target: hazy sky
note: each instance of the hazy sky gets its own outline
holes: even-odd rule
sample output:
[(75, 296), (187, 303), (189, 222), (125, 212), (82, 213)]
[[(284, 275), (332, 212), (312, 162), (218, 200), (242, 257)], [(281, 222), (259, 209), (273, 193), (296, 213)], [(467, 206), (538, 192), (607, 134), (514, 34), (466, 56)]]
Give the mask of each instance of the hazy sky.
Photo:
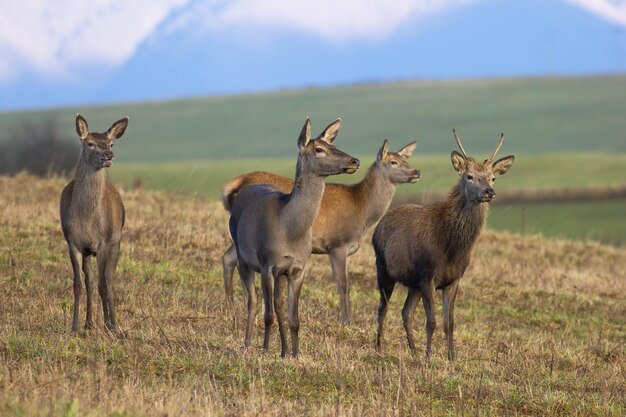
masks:
[(136, 100), (250, 91), (407, 78), (454, 78), (498, 76), (580, 74), (626, 71), (626, 0), (218, 0), (57, 0), (0, 0), (0, 110), (87, 103)]

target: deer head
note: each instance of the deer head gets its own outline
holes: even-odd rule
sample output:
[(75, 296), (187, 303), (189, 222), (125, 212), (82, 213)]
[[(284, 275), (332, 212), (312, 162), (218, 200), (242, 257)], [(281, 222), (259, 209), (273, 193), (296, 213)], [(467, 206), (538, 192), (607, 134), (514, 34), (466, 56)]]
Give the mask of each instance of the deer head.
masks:
[(79, 114), (76, 115), (76, 131), (81, 140), (82, 148), (81, 158), (90, 166), (95, 170), (112, 166), (114, 155), (112, 149), (114, 142), (123, 135), (128, 124), (128, 117), (118, 120), (104, 133), (89, 132), (87, 121)]
[(477, 161), (466, 153), (461, 141), (455, 130), (453, 130), (454, 136), (461, 153), (452, 150), (451, 157), (452, 165), (460, 176), (459, 182), (462, 190), (467, 199), (474, 202), (487, 203), (491, 201), (495, 196), (495, 191), (493, 187), (494, 182), (498, 176), (503, 175), (509, 170), (515, 160), (515, 156), (512, 154), (492, 162), (503, 143), (504, 135), (502, 132), (498, 145), (490, 157), (481, 163)]
[(397, 152), (392, 152), (388, 150), (388, 140), (385, 139), (376, 157), (376, 162), (384, 176), (389, 179), (391, 183), (395, 184), (408, 183), (416, 183), (420, 177), (420, 171), (412, 167), (407, 161), (410, 156), (416, 147), (416, 141), (409, 143)]
[(310, 139), (311, 133), (311, 123), (309, 118), (307, 117), (297, 142), (299, 151), (298, 162), (298, 166), (299, 172), (307, 172), (324, 177), (344, 173), (352, 174), (358, 170), (361, 161), (336, 148), (333, 143), (338, 133), (341, 123), (341, 119), (338, 119), (328, 125), (320, 135), (314, 139)]

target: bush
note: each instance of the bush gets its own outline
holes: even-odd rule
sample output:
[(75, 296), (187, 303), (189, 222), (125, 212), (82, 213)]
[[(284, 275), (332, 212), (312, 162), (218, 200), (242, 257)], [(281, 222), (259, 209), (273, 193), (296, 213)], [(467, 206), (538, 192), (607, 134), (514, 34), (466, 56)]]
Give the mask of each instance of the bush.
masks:
[(0, 175), (14, 175), (22, 171), (27, 171), (32, 174), (42, 177), (54, 175), (66, 175), (72, 171), (78, 159), (79, 147), (74, 141), (60, 135), (56, 122), (52, 118), (41, 121), (26, 121), (10, 135), (8, 139), (0, 144)]

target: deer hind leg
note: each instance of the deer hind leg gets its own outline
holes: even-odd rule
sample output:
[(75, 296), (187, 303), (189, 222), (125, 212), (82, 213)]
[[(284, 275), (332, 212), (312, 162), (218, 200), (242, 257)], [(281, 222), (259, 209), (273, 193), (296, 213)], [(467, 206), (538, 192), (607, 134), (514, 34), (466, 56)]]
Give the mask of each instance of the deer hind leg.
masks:
[(234, 271), (236, 267), (238, 258), (236, 248), (234, 244), (231, 245), (222, 256), (223, 274), (225, 293), (227, 301), (231, 306), (234, 302), (233, 287), (233, 279)]
[(421, 297), (420, 291), (412, 288), (409, 288), (407, 296), (402, 312), (403, 325), (404, 325), (406, 331), (408, 344), (412, 354), (416, 353), (415, 341), (413, 333), (413, 326), (414, 312), (417, 305)]
[(115, 312), (115, 300), (113, 286), (114, 275), (119, 257), (119, 243), (110, 245), (99, 251), (96, 255), (99, 275), (98, 287), (103, 307), (104, 323), (107, 330), (113, 331), (117, 330), (117, 324)]
[(247, 293), (247, 317), (246, 330), (244, 340), (244, 348), (248, 348), (250, 346), (250, 342), (252, 335), (252, 331), (254, 324), (254, 319), (256, 314), (257, 304), (257, 297), (255, 283), (255, 273), (246, 263), (239, 259), (237, 266), (242, 283)]
[(288, 293), (287, 297), (289, 326), (290, 330), (292, 345), (292, 354), (295, 358), (299, 353), (299, 329), (300, 325), (299, 318), (299, 299), (305, 273), (305, 269), (301, 269), (290, 276), (288, 276)]
[(68, 245), (70, 260), (72, 265), (73, 275), (73, 292), (74, 298), (72, 324), (72, 332), (77, 333), (79, 329), (79, 319), (80, 301), (82, 289), (80, 264), (83, 256), (76, 248), (71, 245)]
[(91, 263), (92, 255), (84, 255), (82, 261), (82, 270), (84, 274), (85, 287), (86, 291), (86, 315), (85, 328), (86, 330), (93, 329), (94, 325), (93, 324), (92, 302), (93, 294), (93, 290), (92, 286), (93, 282), (93, 277)]
[(262, 268), (261, 275), (261, 284), (263, 296), (264, 310), (264, 322), (265, 326), (263, 347), (264, 351), (268, 351), (270, 338), (271, 329), (274, 322), (274, 278), (271, 267)]
[(443, 289), (443, 324), (446, 337), (448, 355), (448, 359), (452, 362), (455, 358), (455, 353), (453, 336), (454, 332), (454, 305), (458, 287), (458, 281), (453, 284)]
[(346, 247), (333, 249), (329, 254), (333, 276), (336, 283), (339, 295), (341, 320), (342, 324), (348, 324), (351, 320), (350, 291), (350, 287), (348, 271), (348, 260), (347, 262), (348, 251)]
[(378, 287), (380, 294), (380, 298), (377, 317), (378, 327), (377, 331), (376, 348), (377, 351), (381, 352), (384, 338), (384, 322), (388, 309), (388, 304), (395, 287), (395, 281), (387, 276), (386, 271), (382, 270), (379, 265), (378, 270)]
[(434, 281), (431, 278), (425, 285), (422, 292), (422, 299), (424, 308), (426, 315), (426, 357), (427, 361), (430, 361), (432, 336), (436, 328), (436, 320), (434, 303), (435, 293)]

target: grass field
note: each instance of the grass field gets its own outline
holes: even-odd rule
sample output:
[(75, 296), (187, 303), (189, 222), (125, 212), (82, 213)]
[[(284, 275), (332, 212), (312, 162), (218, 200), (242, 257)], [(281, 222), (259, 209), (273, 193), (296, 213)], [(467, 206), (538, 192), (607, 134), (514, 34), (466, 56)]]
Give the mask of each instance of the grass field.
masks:
[(359, 155), (374, 155), (384, 137), (399, 145), (418, 139), (420, 153), (449, 153), (453, 141), (451, 131), (453, 127), (458, 129), (468, 151), (486, 154), (493, 149), (502, 130), (507, 136), (504, 152), (520, 154), (530, 153), (591, 151), (626, 152), (626, 76), (595, 77), (505, 79), (427, 82), (421, 81), (349, 86), (323, 89), (309, 89), (261, 94), (137, 103), (92, 107), (77, 107), (30, 112), (0, 113), (0, 140), (6, 139), (25, 120), (56, 118), (60, 128), (71, 140), (77, 140), (74, 130), (74, 119), (77, 112), (84, 114), (94, 131), (104, 131), (121, 116), (130, 116), (130, 124), (126, 135), (119, 145), (119, 162), (154, 162), (223, 159), (292, 157), (295, 149), (295, 142), (306, 115), (312, 116), (314, 135), (338, 116), (344, 121), (338, 141), (339, 146)]
[[(114, 338), (99, 330), (74, 336), (69, 335), (71, 308), (71, 271), (58, 221), (58, 196), (64, 180), (39, 180), (23, 175), (11, 179), (0, 177), (0, 285), (4, 295), (0, 308), (0, 415), (100, 416), (207, 415), (341, 415), (527, 415), (560, 416), (585, 415), (616, 416), (626, 415), (626, 249), (596, 244), (487, 232), (481, 237), (461, 287), (455, 311), (458, 360), (452, 364), (445, 359), (444, 337), (440, 327), (435, 334), (433, 359), (430, 367), (408, 353), (400, 316), (404, 293), (400, 288), (394, 296), (387, 319), (387, 349), (380, 355), (373, 350), (377, 299), (373, 252), (367, 242), (352, 259), (354, 324), (339, 326), (337, 297), (326, 257), (313, 257), (301, 299), (301, 358), (279, 359), (277, 335), (273, 337), (269, 354), (260, 352), (262, 317), (257, 316), (257, 333), (250, 351), (242, 351), (243, 307), (241, 289), (236, 285), (236, 309), (230, 309), (224, 301), (219, 257), (227, 244), (226, 215), (219, 203), (144, 190), (123, 192), (128, 218), (116, 283), (118, 316), (127, 338)], [(420, 325), (417, 338), (423, 352), (424, 332)], [(423, 323), (423, 312), (417, 308), (417, 323)], [(101, 313), (95, 321), (102, 327)]]

